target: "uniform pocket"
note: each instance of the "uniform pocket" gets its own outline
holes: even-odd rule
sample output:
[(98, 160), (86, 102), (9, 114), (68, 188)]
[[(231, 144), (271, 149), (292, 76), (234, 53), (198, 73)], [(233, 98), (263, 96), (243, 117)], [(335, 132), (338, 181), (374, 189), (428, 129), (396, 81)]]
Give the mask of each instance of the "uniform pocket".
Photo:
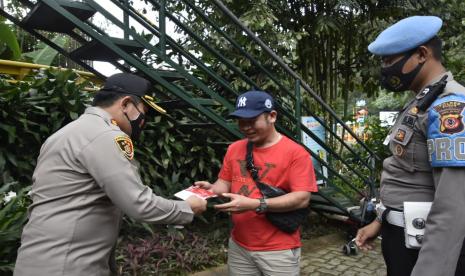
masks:
[(414, 144), (414, 151), (413, 158), (414, 166), (415, 170), (420, 171), (431, 171), (432, 169), (431, 165), (428, 158), (428, 154), (427, 145), (425, 142), (415, 141)]

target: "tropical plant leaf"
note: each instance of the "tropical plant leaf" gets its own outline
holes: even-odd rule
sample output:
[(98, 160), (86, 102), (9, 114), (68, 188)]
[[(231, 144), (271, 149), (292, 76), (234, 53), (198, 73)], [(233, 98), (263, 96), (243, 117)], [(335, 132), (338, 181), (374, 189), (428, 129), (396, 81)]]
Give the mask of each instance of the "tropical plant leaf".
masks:
[(0, 44), (5, 44), (10, 51), (11, 51), (11, 55), (9, 59), (15, 60), (19, 59), (21, 55), (21, 51), (15, 34), (11, 28), (10, 26), (3, 22), (0, 22)]
[[(23, 56), (31, 58), (33, 63), (45, 65), (52, 65), (53, 61), (57, 55), (58, 53), (57, 51), (49, 46), (42, 42), (38, 45), (39, 49), (34, 51), (23, 53)], [(66, 36), (58, 34), (55, 38), (52, 39), (52, 43), (53, 42), (59, 46), (62, 47), (67, 43), (68, 39)]]

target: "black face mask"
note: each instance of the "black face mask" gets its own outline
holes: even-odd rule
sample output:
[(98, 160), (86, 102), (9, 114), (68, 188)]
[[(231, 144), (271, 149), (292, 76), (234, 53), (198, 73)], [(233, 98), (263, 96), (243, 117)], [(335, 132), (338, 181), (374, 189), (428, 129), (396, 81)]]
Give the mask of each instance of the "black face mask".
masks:
[(391, 91), (398, 92), (408, 90), (416, 76), (419, 72), (424, 64), (425, 63), (418, 64), (415, 69), (408, 73), (402, 73), (402, 70), (405, 64), (412, 55), (413, 55), (414, 51), (407, 54), (401, 59), (397, 62), (389, 67), (381, 68), (381, 81), (380, 79), (381, 86)]
[(135, 104), (136, 103), (133, 103), (139, 113), (139, 116), (134, 120), (130, 120), (130, 119), (126, 113), (125, 114), (126, 117), (130, 123), (131, 127), (131, 136), (130, 136), (133, 141), (137, 141), (140, 137), (143, 127), (143, 124), (141, 127), (141, 122), (145, 119), (145, 115), (141, 112), (139, 110)]

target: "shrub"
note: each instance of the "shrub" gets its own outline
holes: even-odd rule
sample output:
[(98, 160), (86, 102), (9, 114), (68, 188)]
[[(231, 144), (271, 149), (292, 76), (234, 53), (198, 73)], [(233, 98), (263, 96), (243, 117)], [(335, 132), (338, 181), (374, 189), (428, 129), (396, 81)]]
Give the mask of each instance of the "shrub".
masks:
[[(375, 160), (375, 164), (374, 171), (370, 171), (366, 166), (362, 165), (361, 160), (369, 163), (369, 153), (361, 145), (357, 144), (352, 146), (352, 150), (358, 155), (360, 159), (354, 157), (352, 153), (347, 150), (342, 151), (344, 160), (354, 167), (364, 176), (368, 178), (372, 175), (374, 176), (375, 188), (379, 187), (383, 160), (390, 155), (389, 148), (385, 145), (383, 143), (389, 131), (389, 127), (385, 127), (381, 125), (381, 121), (376, 116), (370, 116), (367, 121), (367, 126), (365, 131), (368, 135), (368, 139), (364, 142), (379, 158), (379, 160)], [(365, 195), (368, 195), (368, 188), (363, 180), (348, 169), (340, 162), (335, 161), (333, 164), (334, 168), (354, 186), (364, 192)], [(348, 195), (361, 199), (359, 195), (338, 177), (333, 177), (332, 182)]]
[(21, 236), (22, 228), (23, 225), (27, 219), (27, 206), (31, 203), (26, 193), (30, 190), (28, 187), (20, 190), (17, 194), (11, 191), (10, 188), (18, 183), (12, 182), (7, 184), (0, 188), (0, 245), (1, 243), (0, 252), (0, 274), (6, 273), (13, 270), (14, 265), (14, 261), (16, 258), (16, 249), (18, 246), (18, 242)]
[(149, 229), (150, 235), (127, 235), (120, 243), (118, 253), (118, 271), (124, 275), (184, 275), (191, 272), (202, 270), (208, 267), (222, 264), (226, 261), (227, 251), (227, 242), (228, 232), (227, 220), (222, 219), (208, 224), (197, 221), (194, 224), (185, 226), (183, 229), (178, 229), (172, 226), (168, 227), (146, 225), (145, 229)]

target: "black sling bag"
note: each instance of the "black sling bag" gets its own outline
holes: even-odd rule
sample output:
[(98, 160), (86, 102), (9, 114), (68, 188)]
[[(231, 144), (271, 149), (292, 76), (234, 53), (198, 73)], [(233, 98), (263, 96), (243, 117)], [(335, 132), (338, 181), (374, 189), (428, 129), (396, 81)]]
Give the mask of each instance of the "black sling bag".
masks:
[[(294, 233), (305, 220), (308, 215), (309, 211), (308, 207), (285, 212), (266, 212), (265, 215), (270, 222), (275, 226), (281, 230), (287, 233)], [(248, 142), (247, 146), (246, 161), (246, 166), (255, 182), (263, 197), (266, 198), (271, 198), (281, 196), (287, 194), (287, 192), (279, 188), (263, 183), (259, 181), (258, 170), (254, 164), (252, 152), (253, 148), (253, 143)]]

